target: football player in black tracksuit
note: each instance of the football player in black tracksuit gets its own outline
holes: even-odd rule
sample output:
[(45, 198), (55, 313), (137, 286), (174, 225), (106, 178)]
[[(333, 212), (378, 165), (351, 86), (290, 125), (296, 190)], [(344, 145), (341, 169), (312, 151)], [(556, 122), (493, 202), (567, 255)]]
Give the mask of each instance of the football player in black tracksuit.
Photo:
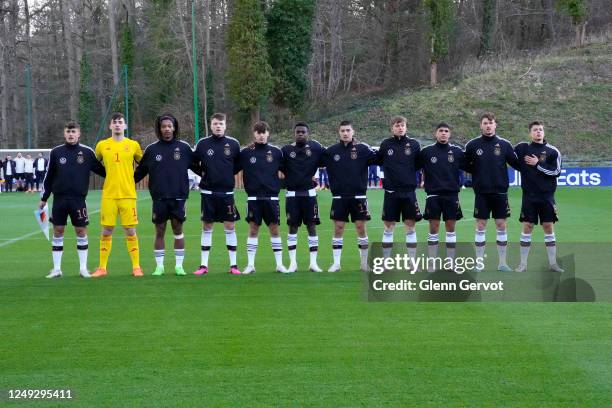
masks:
[(63, 252), (63, 238), (68, 216), (75, 229), (77, 240), (77, 250), (80, 266), (80, 276), (90, 278), (87, 268), (88, 242), (87, 233), (88, 217), (86, 201), (89, 185), (90, 172), (92, 171), (105, 178), (106, 173), (103, 165), (97, 159), (93, 150), (89, 147), (79, 143), (80, 127), (77, 122), (68, 122), (64, 128), (65, 144), (58, 146), (51, 150), (47, 169), (41, 193), (40, 209), (43, 209), (52, 193), (54, 197), (50, 220), (53, 224), (52, 254), (54, 267), (46, 278), (62, 277), (61, 260)]
[(276, 263), (276, 271), (282, 273), (288, 273), (282, 262), (282, 241), (279, 234), (280, 210), (278, 195), (280, 191), (280, 180), (277, 172), (283, 171), (283, 154), (279, 148), (268, 143), (270, 128), (266, 122), (256, 122), (253, 127), (253, 143), (241, 150), (239, 158), (239, 169), (243, 170), (244, 187), (247, 195), (247, 215), (246, 220), (249, 224), (249, 234), (247, 240), (247, 248), (248, 264), (242, 273), (250, 274), (255, 272), (255, 257), (258, 246), (258, 233), (263, 220), (270, 229), (271, 243)]
[(316, 225), (320, 224), (319, 214), (316, 193), (316, 184), (313, 179), (325, 150), (321, 144), (314, 140), (309, 140), (308, 135), (309, 129), (307, 123), (297, 123), (294, 127), (294, 134), (295, 142), (282, 147), (286, 189), (286, 215), (289, 228), (287, 243), (290, 261), (288, 272), (295, 272), (297, 268), (296, 253), (298, 228), (303, 223), (308, 229), (308, 242), (310, 253), (310, 261), (309, 270), (315, 272), (322, 272), (317, 263), (318, 241), (316, 230)]
[(140, 162), (134, 173), (134, 177), (136, 184), (148, 174), (149, 178), (148, 186), (152, 199), (152, 221), (155, 225), (154, 253), (156, 262), (156, 268), (152, 275), (159, 276), (164, 275), (165, 236), (167, 221), (170, 220), (174, 236), (175, 274), (179, 276), (186, 275), (183, 266), (185, 251), (183, 224), (186, 219), (186, 213), (185, 209), (189, 191), (188, 169), (197, 170), (194, 165), (195, 157), (189, 144), (179, 139), (180, 131), (177, 119), (172, 114), (164, 114), (157, 117), (155, 123), (155, 130), (158, 141), (147, 146)]
[(415, 140), (406, 136), (406, 129), (407, 119), (401, 116), (397, 116), (391, 119), (391, 128), (392, 136), (383, 140), (377, 153), (378, 161), (384, 171), (383, 187), (385, 191), (383, 206), (382, 217), (384, 224), (384, 229), (382, 241), (383, 253), (385, 257), (389, 257), (393, 246), (394, 231), (396, 222), (403, 221), (406, 229), (406, 245), (408, 249), (409, 256), (416, 257), (417, 238), (414, 224), (422, 219), (417, 200), (415, 190), (418, 184), (416, 176), (417, 172), (417, 158), (420, 151), (420, 144)]
[(477, 258), (483, 258), (485, 250), (485, 233), (487, 220), (491, 215), (495, 220), (497, 235), (497, 248), (499, 257), (498, 270), (507, 272), (512, 271), (507, 264), (506, 250), (507, 242), (506, 220), (510, 214), (507, 192), (509, 184), (507, 164), (518, 170), (518, 160), (511, 143), (496, 134), (496, 123), (494, 115), (490, 113), (484, 113), (480, 119), (481, 136), (473, 139), (468, 142), (465, 150), (467, 171), (472, 172), (473, 187), (475, 194), (475, 201), (474, 216), (476, 220), (475, 245)]
[(523, 193), (520, 220), (523, 224), (521, 239), (520, 264), (517, 268), (516, 272), (524, 272), (527, 267), (527, 262), (531, 241), (531, 235), (535, 223), (541, 222), (544, 233), (544, 238), (549, 262), (550, 270), (557, 272), (563, 272), (556, 262), (556, 242), (554, 230), (554, 223), (558, 220), (554, 195), (557, 184), (557, 178), (561, 172), (561, 154), (555, 147), (547, 143), (545, 139), (544, 128), (541, 122), (535, 121), (529, 124), (529, 130), (532, 143), (521, 142), (514, 149), (517, 155)]
[(365, 223), (371, 219), (367, 202), (367, 180), (368, 166), (377, 162), (376, 154), (367, 144), (358, 142), (354, 138), (354, 130), (351, 121), (342, 121), (339, 126), (340, 142), (327, 148), (323, 158), (323, 163), (326, 167), (328, 172), (331, 192), (333, 197), (330, 216), (334, 223), (334, 234), (332, 242), (333, 248), (333, 263), (327, 272), (338, 272), (341, 268), (341, 255), (343, 243), (343, 236), (346, 222), (350, 219), (355, 225), (358, 238), (358, 245), (360, 252), (361, 270), (368, 271), (367, 261), (369, 245)]
[[(439, 237), (440, 217), (442, 216), (445, 224), (447, 257), (454, 258), (455, 254), (456, 240), (455, 223), (463, 217), (459, 199), (459, 192), (461, 188), (459, 181), (459, 173), (464, 166), (465, 158), (463, 150), (457, 146), (449, 143), (451, 132), (450, 125), (441, 122), (436, 128), (435, 136), (436, 142), (423, 148), (419, 154), (418, 163), (424, 173), (424, 188), (427, 195), (423, 218), (429, 220), (428, 254), (430, 258), (437, 256)], [(428, 264), (428, 271), (434, 270)]]
[(235, 229), (235, 224), (240, 218), (234, 199), (235, 175), (238, 170), (238, 162), (240, 151), (240, 145), (237, 140), (225, 134), (226, 130), (226, 115), (222, 113), (215, 113), (211, 118), (210, 126), (213, 134), (200, 140), (194, 150), (202, 170), (200, 185), (201, 197), (201, 219), (203, 227), (201, 237), (201, 263), (193, 275), (202, 275), (208, 273), (208, 262), (212, 241), (213, 226), (215, 222), (223, 223), (230, 265), (229, 274), (240, 275), (241, 273), (237, 266), (237, 239)]

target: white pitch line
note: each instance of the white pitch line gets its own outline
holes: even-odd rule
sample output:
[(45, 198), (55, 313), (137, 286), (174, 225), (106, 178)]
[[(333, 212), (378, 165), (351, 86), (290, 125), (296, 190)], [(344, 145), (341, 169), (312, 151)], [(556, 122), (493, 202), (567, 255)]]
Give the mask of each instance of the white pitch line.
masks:
[[(34, 231), (19, 237), (8, 240), (4, 242), (0, 243), (0, 248), (3, 247), (7, 246), (20, 241), (26, 239), (39, 233), (42, 233), (41, 229)], [(88, 213), (91, 214), (96, 214), (100, 212), (102, 210), (98, 209)], [(140, 201), (150, 198), (150, 196), (148, 196), (137, 200), (137, 202)]]

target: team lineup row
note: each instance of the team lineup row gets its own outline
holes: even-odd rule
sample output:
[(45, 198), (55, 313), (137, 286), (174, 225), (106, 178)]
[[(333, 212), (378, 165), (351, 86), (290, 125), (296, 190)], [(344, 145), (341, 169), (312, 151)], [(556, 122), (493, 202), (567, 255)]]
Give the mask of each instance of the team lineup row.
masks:
[[(445, 224), (447, 256), (453, 257), (456, 243), (455, 223), (463, 217), (459, 199), (459, 172), (471, 172), (475, 197), (474, 216), (476, 220), (475, 243), (476, 258), (483, 258), (485, 250), (485, 228), (489, 218), (494, 218), (497, 231), (498, 271), (511, 271), (506, 259), (506, 220), (509, 216), (507, 164), (521, 172), (523, 195), (520, 220), (523, 224), (521, 236), (521, 261), (515, 271), (525, 272), (534, 224), (542, 223), (550, 269), (562, 273), (556, 261), (556, 246), (553, 226), (557, 219), (554, 195), (562, 157), (556, 148), (545, 141), (542, 122), (529, 123), (530, 141), (514, 146), (496, 134), (496, 119), (490, 112), (480, 117), (480, 135), (468, 142), (464, 150), (450, 143), (451, 127), (441, 122), (435, 129), (435, 143), (422, 149), (418, 141), (407, 136), (407, 119), (399, 115), (390, 121), (391, 136), (383, 140), (378, 151), (356, 140), (351, 122), (343, 120), (338, 126), (339, 142), (326, 148), (310, 138), (307, 123), (297, 123), (294, 127), (294, 142), (280, 148), (268, 143), (270, 128), (266, 122), (253, 125), (253, 142), (242, 150), (237, 140), (226, 135), (226, 115), (217, 112), (210, 119), (211, 136), (201, 139), (193, 149), (180, 138), (179, 123), (173, 115), (165, 114), (156, 118), (155, 129), (158, 141), (147, 146), (143, 152), (138, 143), (124, 136), (125, 120), (122, 114), (114, 113), (109, 124), (112, 136), (99, 142), (94, 150), (79, 143), (80, 130), (77, 122), (68, 122), (63, 130), (66, 142), (51, 151), (39, 207), (43, 209), (51, 193), (55, 195), (50, 219), (53, 224), (53, 268), (47, 277), (60, 277), (64, 230), (69, 216), (76, 232), (81, 276), (103, 277), (108, 273), (106, 268), (112, 245), (112, 235), (118, 215), (124, 230), (134, 276), (142, 276), (137, 235), (136, 183), (149, 175), (149, 190), (153, 200), (152, 219), (156, 230), (154, 246), (156, 265), (154, 276), (164, 275), (165, 231), (169, 220), (174, 235), (175, 273), (183, 276), (185, 206), (189, 191), (188, 168), (200, 175), (202, 233), (201, 238), (201, 262), (194, 275), (207, 274), (214, 223), (223, 223), (231, 275), (254, 273), (259, 229), (263, 222), (268, 226), (278, 273), (293, 273), (298, 269), (296, 254), (298, 229), (303, 223), (307, 229), (310, 255), (309, 271), (322, 272), (317, 262), (318, 242), (316, 227), (320, 222), (314, 176), (319, 167), (326, 167), (333, 199), (330, 214), (335, 229), (332, 242), (333, 262), (328, 272), (340, 271), (345, 224), (350, 220), (356, 228), (362, 270), (367, 271), (368, 245), (366, 223), (371, 219), (366, 199), (368, 166), (378, 164), (384, 172), (383, 232), (382, 243), (384, 256), (390, 256), (396, 222), (404, 222), (408, 255), (415, 258), (417, 243), (415, 224), (423, 218), (429, 220), (428, 249), (430, 257), (437, 254), (441, 217)], [(87, 213), (85, 201), (91, 171), (105, 177), (102, 193), (101, 211), (100, 264), (92, 275), (87, 270)], [(246, 245), (248, 263), (241, 273), (236, 262), (237, 241), (234, 223), (241, 218), (234, 201), (235, 175), (241, 171), (247, 196), (246, 220), (250, 226)], [(288, 269), (283, 265), (279, 198), (281, 187), (279, 172), (284, 174), (286, 193), (287, 245), (290, 262)], [(422, 171), (427, 195), (425, 209), (421, 215), (415, 192), (418, 171)]]

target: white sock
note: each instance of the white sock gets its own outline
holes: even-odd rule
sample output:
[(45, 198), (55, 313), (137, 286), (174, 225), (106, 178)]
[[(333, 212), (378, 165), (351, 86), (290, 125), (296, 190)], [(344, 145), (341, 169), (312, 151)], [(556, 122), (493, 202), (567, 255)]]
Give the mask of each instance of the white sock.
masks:
[(255, 256), (257, 251), (258, 245), (258, 237), (248, 237), (247, 240), (247, 249), (248, 265), (254, 267), (255, 263)]
[(156, 264), (157, 267), (163, 267), (164, 264), (165, 250), (163, 249), (159, 250), (154, 250), (154, 252)]
[(520, 242), (520, 264), (523, 265), (527, 265), (528, 257), (530, 251), (531, 241), (532, 236), (529, 234), (521, 233)]
[(53, 236), (52, 241), (52, 248), (53, 268), (57, 271), (61, 270), (61, 263), (63, 252), (63, 237), (57, 237)]
[(208, 263), (211, 246), (212, 240), (212, 230), (203, 230), (201, 236), (201, 265), (208, 267)]
[(340, 265), (341, 261), (341, 257), (343, 242), (343, 238), (335, 238), (335, 236), (332, 240), (333, 254), (333, 263), (336, 265)]
[(553, 234), (545, 234), (544, 238), (546, 247), (547, 256), (549, 261), (549, 265), (552, 265), (557, 263), (556, 256), (556, 240), (554, 232)]
[(406, 238), (405, 236), (406, 244), (406, 245), (408, 249), (408, 256), (412, 258), (416, 258), (417, 240), (416, 230), (415, 232), (414, 230), (406, 233)]
[(437, 257), (438, 248), (439, 242), (439, 235), (430, 233), (428, 235), (428, 256), (429, 258), (433, 258)]
[(387, 258), (391, 256), (392, 248), (393, 250), (394, 231), (385, 229), (383, 232), (382, 243), (382, 247), (383, 257)]
[(310, 259), (310, 265), (316, 265), (317, 263), (318, 247), (319, 243), (318, 240), (318, 236), (310, 236), (309, 235), (308, 240)]
[(80, 237), (77, 236), (77, 250), (79, 261), (80, 266), (80, 270), (87, 270), (88, 247), (88, 236)]
[(174, 251), (175, 257), (175, 267), (182, 267), (185, 255), (185, 249), (176, 249), (175, 247)]
[(507, 234), (505, 229), (503, 230), (497, 230), (497, 247), (499, 259), (499, 265), (507, 265)]
[(456, 250), (456, 240), (457, 242), (456, 232), (446, 232), (446, 252), (447, 250), (446, 256), (452, 258), (456, 257), (455, 256)]
[(287, 237), (287, 244), (290, 261), (291, 265), (296, 263), (297, 241), (297, 234), (288, 234)]
[(368, 253), (369, 241), (367, 236), (363, 237), (358, 237), (358, 244), (360, 255), (361, 261), (363, 262), (367, 262), (368, 257)]
[(476, 257), (479, 258), (484, 258), (485, 250), (486, 234), (485, 230), (479, 231), (481, 230), (476, 230), (475, 235), (475, 247)]
[(273, 250), (276, 263), (277, 267), (282, 265), (282, 241), (280, 237), (280, 236), (276, 237), (272, 237), (270, 238), (272, 249)]
[(237, 238), (236, 234), (235, 229), (230, 230), (225, 230), (226, 242), (226, 246), (228, 250), (230, 266), (237, 266)]

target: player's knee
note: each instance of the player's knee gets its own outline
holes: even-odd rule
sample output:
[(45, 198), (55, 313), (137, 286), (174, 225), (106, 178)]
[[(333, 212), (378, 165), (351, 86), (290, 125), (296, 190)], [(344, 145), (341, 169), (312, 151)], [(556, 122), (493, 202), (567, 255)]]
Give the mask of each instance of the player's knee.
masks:
[[(553, 234), (554, 232), (554, 224), (551, 222), (544, 222), (546, 223), (542, 223), (542, 227), (545, 234)], [(532, 228), (533, 230), (533, 225)]]
[(523, 232), (526, 234), (530, 234), (533, 232), (534, 224), (530, 223), (523, 223)]

